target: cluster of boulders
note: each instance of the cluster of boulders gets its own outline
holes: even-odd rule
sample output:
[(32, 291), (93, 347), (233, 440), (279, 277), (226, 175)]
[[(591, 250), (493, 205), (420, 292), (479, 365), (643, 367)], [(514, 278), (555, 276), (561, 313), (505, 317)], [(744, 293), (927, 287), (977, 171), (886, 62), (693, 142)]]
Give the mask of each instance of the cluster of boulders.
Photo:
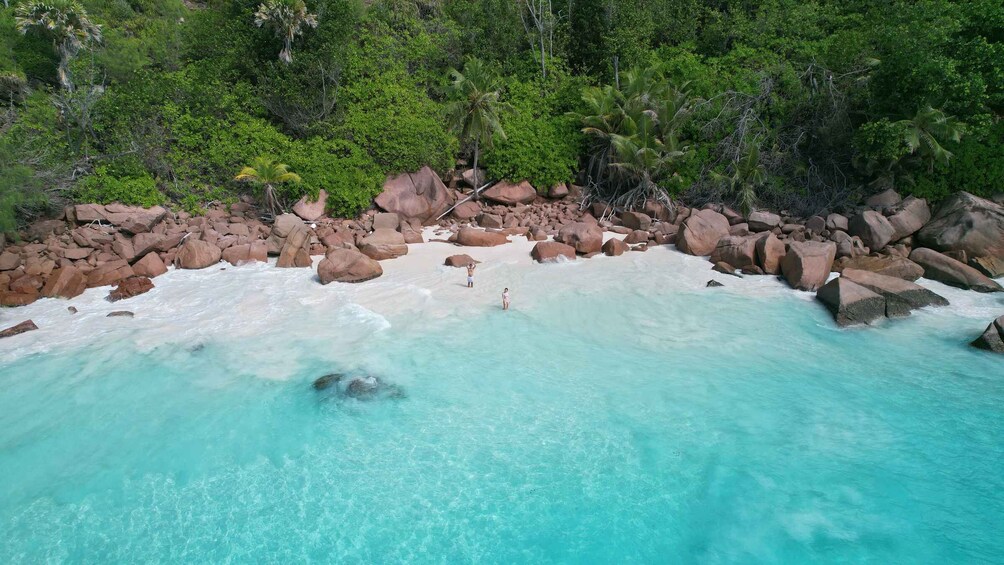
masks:
[[(796, 289), (815, 292), (841, 326), (906, 315), (912, 308), (948, 304), (944, 299), (912, 282), (922, 276), (961, 288), (989, 293), (1003, 290), (993, 279), (1004, 275), (1004, 205), (963, 192), (952, 196), (933, 214), (925, 199), (902, 197), (890, 190), (871, 197), (856, 209), (804, 217), (758, 210), (744, 215), (719, 204), (692, 208), (649, 201), (639, 210), (615, 210), (602, 203), (579, 206), (580, 187), (562, 184), (540, 191), (526, 182), (479, 186), (485, 173), (469, 170), (445, 182), (429, 168), (388, 178), (374, 208), (351, 220), (325, 217), (326, 194), (303, 199), (270, 223), (263, 222), (248, 202), (216, 207), (197, 217), (164, 209), (90, 204), (68, 207), (61, 218), (36, 222), (23, 235), (22, 242), (0, 249), (0, 306), (26, 305), (41, 297), (74, 297), (91, 287), (114, 285), (108, 300), (122, 300), (151, 290), (154, 278), (165, 273), (170, 265), (183, 269), (204, 269), (224, 261), (232, 265), (266, 261), (272, 255), (278, 267), (307, 268), (318, 255), (317, 273), (320, 283), (368, 281), (384, 273), (380, 262), (408, 254), (408, 244), (424, 242), (423, 227), (437, 225), (443, 241), (472, 248), (509, 244), (511, 236), (524, 236), (536, 243), (530, 254), (535, 261), (544, 262), (644, 251), (653, 245), (674, 244), (684, 253), (709, 257), (716, 272), (732, 275), (776, 275)], [(465, 254), (449, 258), (446, 264), (461, 267), (474, 260)], [(625, 236), (603, 241), (605, 230)], [(843, 274), (830, 282), (831, 271)]]

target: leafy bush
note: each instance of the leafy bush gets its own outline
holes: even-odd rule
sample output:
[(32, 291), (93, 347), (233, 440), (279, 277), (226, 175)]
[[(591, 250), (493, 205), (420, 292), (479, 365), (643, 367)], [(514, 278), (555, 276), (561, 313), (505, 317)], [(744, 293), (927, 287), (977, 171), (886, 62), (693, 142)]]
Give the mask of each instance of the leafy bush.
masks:
[(384, 176), (380, 168), (365, 151), (353, 143), (341, 140), (327, 141), (317, 136), (308, 140), (295, 142), (282, 160), (290, 165), (290, 170), (300, 175), (302, 182), (297, 185), (283, 185), (277, 189), (281, 191), (297, 191), (298, 194), (282, 194), (283, 198), (294, 201), (304, 194), (316, 195), (321, 188), (328, 192), (328, 211), (335, 215), (350, 217), (370, 206), (372, 199), (381, 192)]
[(83, 178), (76, 186), (74, 196), (77, 201), (105, 204), (116, 202), (128, 205), (148, 207), (165, 203), (166, 197), (157, 187), (155, 180), (146, 171), (132, 163), (114, 164), (98, 166), (94, 173)]
[(582, 139), (574, 119), (555, 112), (555, 100), (549, 96), (542, 96), (542, 87), (537, 83), (512, 80), (508, 84), (504, 98), (514, 109), (502, 115), (501, 120), (506, 139), (497, 138), (492, 149), (486, 151), (484, 162), (490, 177), (508, 179), (514, 181), (527, 180), (539, 190), (545, 190), (553, 185), (572, 180), (578, 165), (578, 156)]

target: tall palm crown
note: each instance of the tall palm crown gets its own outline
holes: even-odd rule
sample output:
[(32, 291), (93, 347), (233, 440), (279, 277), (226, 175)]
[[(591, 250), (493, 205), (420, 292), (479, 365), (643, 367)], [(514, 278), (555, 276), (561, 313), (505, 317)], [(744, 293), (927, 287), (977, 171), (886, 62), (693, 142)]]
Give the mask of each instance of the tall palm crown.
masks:
[(952, 116), (946, 115), (943, 111), (927, 106), (919, 109), (913, 117), (896, 122), (904, 129), (903, 141), (909, 149), (910, 153), (918, 156), (929, 165), (929, 170), (933, 170), (935, 162), (946, 166), (953, 154), (943, 147), (942, 143), (949, 140), (958, 143), (965, 132), (965, 125)]
[(288, 170), (288, 166), (266, 157), (259, 157), (253, 160), (251, 166), (245, 166), (234, 178), (238, 181), (248, 181), (260, 186), (264, 189), (264, 195), (265, 205), (273, 216), (281, 207), (273, 185), (292, 182), (297, 183), (301, 182), (300, 176)]
[(73, 89), (69, 66), (71, 59), (88, 43), (101, 41), (101, 27), (91, 22), (84, 7), (75, 0), (33, 0), (18, 6), (15, 19), (17, 27), (22, 34), (32, 31), (51, 37), (60, 59), (58, 70), (58, 76), (61, 86), (68, 91)]
[(303, 33), (303, 27), (317, 28), (318, 23), (317, 16), (308, 12), (306, 5), (303, 0), (267, 0), (258, 6), (258, 9), (255, 14), (255, 23), (259, 28), (267, 25), (274, 29), (275, 33), (283, 39), (284, 46), (279, 55), (279, 59), (287, 64), (292, 63), (292, 43), (295, 38)]
[(450, 95), (454, 99), (447, 108), (451, 127), (457, 134), (461, 142), (473, 143), (474, 157), (475, 185), (481, 184), (477, 177), (479, 154), (482, 146), (490, 148), (495, 137), (506, 138), (500, 119), (500, 114), (508, 106), (501, 101), (497, 82), (494, 76), (479, 59), (471, 58), (465, 64), (463, 72), (456, 70), (451, 71)]

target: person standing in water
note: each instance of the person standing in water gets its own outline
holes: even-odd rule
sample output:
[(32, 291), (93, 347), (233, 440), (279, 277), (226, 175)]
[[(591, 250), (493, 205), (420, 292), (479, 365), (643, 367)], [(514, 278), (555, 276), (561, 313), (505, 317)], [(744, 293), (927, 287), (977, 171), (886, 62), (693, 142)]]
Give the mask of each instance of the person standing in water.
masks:
[(467, 284), (468, 288), (473, 288), (474, 284), (473, 279), (474, 271), (476, 267), (475, 263), (471, 262), (467, 267)]
[(505, 288), (502, 294), (502, 300), (503, 310), (508, 310), (510, 303), (510, 298), (509, 289)]

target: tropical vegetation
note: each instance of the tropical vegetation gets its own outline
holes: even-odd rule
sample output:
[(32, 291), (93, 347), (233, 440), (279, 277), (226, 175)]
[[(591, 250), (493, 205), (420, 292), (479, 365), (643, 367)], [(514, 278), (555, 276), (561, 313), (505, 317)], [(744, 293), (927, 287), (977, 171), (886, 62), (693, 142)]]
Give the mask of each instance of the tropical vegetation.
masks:
[[(11, 0), (0, 6), (0, 231), (11, 231), (74, 200), (158, 204), (193, 210), (247, 194), (278, 210), (299, 197), (326, 189), (330, 213), (350, 216), (369, 206), (386, 176), (428, 165), (445, 176), (478, 164), (488, 180), (528, 180), (540, 190), (569, 181), (585, 186), (584, 199), (631, 207), (646, 199), (697, 204), (719, 200), (744, 209), (768, 207), (808, 213), (835, 208), (886, 187), (938, 200), (960, 189), (988, 196), (1004, 189), (1004, 6), (997, 0), (531, 0)], [(244, 166), (266, 172), (261, 155), (296, 172), (302, 182), (238, 181), (233, 174)]]

